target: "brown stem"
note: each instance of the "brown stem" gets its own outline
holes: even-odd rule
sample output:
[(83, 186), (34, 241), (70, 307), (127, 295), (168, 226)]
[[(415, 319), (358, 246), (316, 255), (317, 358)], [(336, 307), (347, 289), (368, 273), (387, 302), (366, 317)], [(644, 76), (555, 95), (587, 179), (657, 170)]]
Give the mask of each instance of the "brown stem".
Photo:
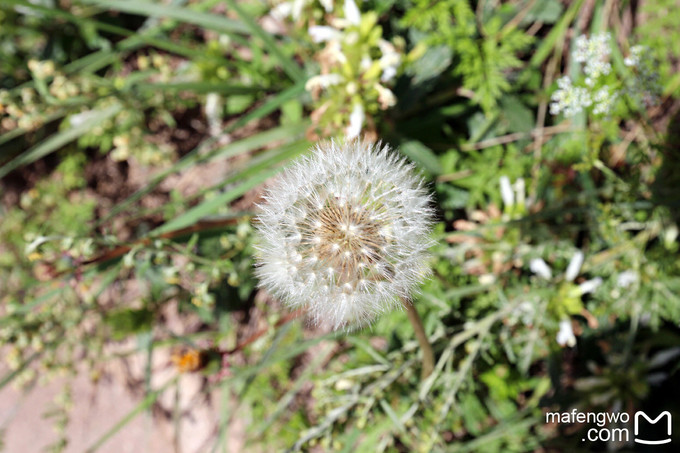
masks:
[(422, 321), (418, 313), (413, 304), (405, 300), (403, 302), (409, 320), (413, 327), (416, 338), (420, 346), (423, 355), (422, 364), (422, 373), (421, 375), (423, 379), (427, 378), (432, 372), (434, 368), (434, 354), (424, 329)]

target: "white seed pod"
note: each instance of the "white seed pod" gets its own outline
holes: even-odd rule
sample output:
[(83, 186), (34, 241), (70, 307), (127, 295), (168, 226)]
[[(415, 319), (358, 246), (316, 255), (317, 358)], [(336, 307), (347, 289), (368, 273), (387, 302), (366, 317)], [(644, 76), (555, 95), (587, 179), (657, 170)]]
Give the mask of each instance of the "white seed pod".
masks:
[(256, 224), (259, 234), (256, 274), (261, 285), (291, 308), (305, 307), (314, 324), (328, 324), (334, 329), (351, 329), (368, 325), (379, 315), (401, 306), (430, 272), (428, 249), (433, 243), (430, 237), (433, 215), (428, 192), (412, 166), (396, 155), (386, 146), (381, 147), (358, 141), (352, 141), (341, 144), (331, 142), (317, 145), (312, 155), (301, 159), (286, 170), (279, 180), (267, 190)]

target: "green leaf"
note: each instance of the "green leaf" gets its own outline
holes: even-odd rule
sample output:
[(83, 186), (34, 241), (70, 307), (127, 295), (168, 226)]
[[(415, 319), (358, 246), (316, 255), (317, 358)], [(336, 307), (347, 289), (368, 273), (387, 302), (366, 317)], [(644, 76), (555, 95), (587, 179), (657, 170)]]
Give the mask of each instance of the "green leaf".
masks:
[(538, 0), (522, 21), (520, 25), (524, 26), (529, 25), (535, 22), (542, 22), (546, 24), (553, 24), (562, 16), (563, 6), (559, 0)]
[(400, 144), (400, 152), (405, 155), (431, 174), (437, 175), (441, 173), (441, 166), (438, 158), (431, 149), (426, 146), (421, 142), (416, 140), (412, 140)]
[(529, 132), (534, 128), (535, 122), (533, 111), (526, 106), (520, 99), (515, 96), (508, 95), (503, 97), (501, 101), (502, 113), (502, 118), (507, 122), (508, 132)]

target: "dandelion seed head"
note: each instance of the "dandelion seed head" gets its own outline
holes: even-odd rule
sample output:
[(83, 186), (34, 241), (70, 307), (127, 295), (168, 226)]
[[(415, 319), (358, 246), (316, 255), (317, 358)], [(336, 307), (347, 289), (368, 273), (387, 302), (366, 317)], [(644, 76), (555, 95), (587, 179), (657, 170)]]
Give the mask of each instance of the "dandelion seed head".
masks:
[(317, 146), (312, 156), (304, 158), (287, 170), (268, 191), (257, 222), (260, 235), (257, 273), (261, 286), (280, 298), (290, 307), (306, 307), (315, 324), (329, 323), (334, 329), (349, 329), (367, 325), (380, 314), (400, 306), (400, 299), (409, 297), (429, 272), (427, 250), (432, 244), (429, 234), (432, 222), (432, 210), (428, 193), (413, 168), (391, 152), (388, 147), (373, 146), (359, 141), (353, 141), (342, 144), (331, 142)]

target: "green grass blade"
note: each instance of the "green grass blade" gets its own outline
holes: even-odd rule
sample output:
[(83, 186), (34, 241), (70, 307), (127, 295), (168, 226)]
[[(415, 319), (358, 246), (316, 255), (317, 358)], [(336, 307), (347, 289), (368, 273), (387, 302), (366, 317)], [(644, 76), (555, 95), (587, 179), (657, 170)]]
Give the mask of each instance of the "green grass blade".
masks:
[(578, 0), (571, 4), (569, 8), (564, 14), (557, 24), (551, 29), (546, 38), (541, 40), (541, 43), (534, 53), (529, 63), (529, 67), (535, 68), (539, 66), (550, 54), (558, 41), (564, 39), (568, 27), (581, 7), (583, 0)]
[(4, 388), (8, 384), (22, 372), (35, 360), (43, 353), (39, 352), (35, 352), (15, 370), (11, 371), (4, 376), (0, 380), (0, 389)]
[(81, 0), (82, 3), (96, 5), (104, 8), (138, 15), (156, 17), (168, 17), (179, 21), (196, 25), (227, 34), (239, 33), (244, 34), (248, 34), (249, 28), (240, 22), (232, 19), (215, 14), (196, 11), (192, 9), (140, 1), (112, 0)]
[(92, 112), (91, 116), (78, 126), (64, 130), (50, 137), (11, 160), (0, 168), (0, 179), (12, 171), (21, 166), (31, 163), (60, 148), (72, 141), (83, 135), (102, 122), (112, 117), (122, 110), (122, 105), (117, 103), (102, 110)]
[(288, 57), (282, 53), (279, 44), (277, 44), (271, 35), (265, 31), (234, 1), (230, 0), (229, 4), (236, 12), (247, 27), (252, 35), (261, 39), (264, 43), (266, 49), (270, 55), (278, 60), (281, 66), (291, 79), (297, 82), (302, 81), (305, 77), (301, 69), (292, 58)]
[[(152, 235), (157, 235), (170, 231), (186, 227), (215, 212), (219, 207), (224, 206), (231, 202), (248, 191), (256, 187), (267, 179), (273, 176), (281, 170), (281, 167), (272, 168), (262, 171), (258, 168), (253, 167), (248, 171), (257, 173), (233, 188), (213, 198), (206, 200), (182, 214), (178, 217), (164, 224), (152, 231)], [(290, 158), (308, 149), (309, 145), (308, 141), (301, 141), (286, 148), (270, 161), (265, 162), (262, 167), (272, 165)], [(243, 172), (238, 176), (243, 176), (245, 172)]]
[(439, 175), (441, 172), (441, 166), (437, 157), (432, 150), (419, 141), (415, 140), (411, 140), (400, 144), (400, 152), (410, 158), (414, 162), (433, 175)]
[(197, 147), (169, 168), (154, 177), (148, 184), (114, 207), (107, 216), (97, 223), (100, 224), (105, 223), (150, 192), (156, 187), (169, 175), (186, 169), (198, 164), (206, 163), (219, 158), (226, 159), (255, 150), (275, 141), (283, 140), (283, 144), (299, 138), (306, 128), (307, 123), (278, 127), (227, 145), (205, 155), (200, 154), (202, 147)]
[(275, 96), (265, 102), (251, 112), (241, 117), (229, 127), (225, 129), (225, 132), (231, 132), (245, 125), (251, 121), (262, 118), (278, 109), (285, 103), (302, 95), (305, 91), (304, 86), (304, 82), (301, 82), (279, 93)]
[(185, 91), (201, 94), (209, 93), (213, 92), (223, 94), (244, 94), (261, 93), (264, 89), (258, 86), (230, 85), (222, 83), (217, 83), (205, 81), (198, 81), (195, 82), (154, 83), (144, 82), (135, 84), (135, 87), (143, 90), (164, 91), (174, 92)]

